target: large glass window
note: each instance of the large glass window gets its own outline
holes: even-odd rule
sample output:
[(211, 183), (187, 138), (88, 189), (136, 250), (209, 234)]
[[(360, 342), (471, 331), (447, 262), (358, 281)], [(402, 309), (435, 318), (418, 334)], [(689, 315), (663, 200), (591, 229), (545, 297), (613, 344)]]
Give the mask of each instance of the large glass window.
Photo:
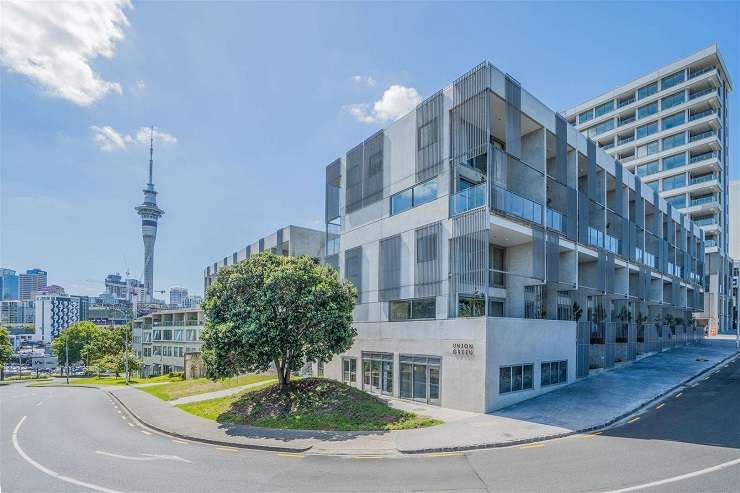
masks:
[(415, 207), (431, 201), (437, 198), (437, 180), (430, 180), (417, 185), (413, 189), (413, 206)]
[(683, 194), (672, 198), (666, 199), (666, 202), (672, 205), (673, 208), (682, 208), (686, 207), (686, 196), (687, 195)]
[(656, 100), (655, 102), (639, 107), (637, 114), (638, 114), (638, 119), (644, 118), (648, 116), (652, 115), (658, 112), (658, 103)]
[(479, 317), (485, 315), (485, 302), (483, 297), (468, 295), (460, 295), (458, 301), (458, 317)]
[(614, 110), (614, 100), (610, 101), (595, 107), (594, 111), (595, 113), (595, 117), (598, 117), (608, 113)]
[(391, 321), (419, 320), (420, 319), (432, 319), (436, 318), (436, 297), (423, 298), (389, 301), (389, 317)]
[(636, 169), (636, 176), (641, 177), (647, 176), (651, 174), (659, 172), (659, 161), (655, 160), (657, 161), (652, 161), (639, 166)]
[(661, 83), (661, 89), (664, 90), (684, 82), (685, 78), (685, 74), (683, 70), (662, 78)]
[(648, 124), (641, 126), (636, 129), (636, 139), (640, 139), (646, 137), (655, 133), (658, 131), (658, 122), (653, 122)]
[(615, 120), (612, 118), (608, 120), (586, 130), (586, 134), (587, 132), (588, 137), (593, 137), (601, 134), (611, 130), (615, 127)]
[(583, 112), (578, 115), (578, 124), (583, 123), (588, 121), (594, 118), (593, 112), (593, 108)]
[(510, 366), (500, 367), (499, 393), (502, 394), (524, 390), (533, 389), (533, 364), (523, 364)]
[(680, 112), (675, 114), (668, 117), (662, 119), (662, 129), (664, 130), (676, 127), (685, 123), (685, 112)]
[(392, 196), (390, 201), (391, 215), (394, 215), (431, 201), (437, 199), (437, 183), (436, 179), (432, 179), (397, 193)]
[(686, 175), (684, 173), (671, 177), (663, 179), (663, 190), (670, 190), (681, 187), (686, 186)]
[(685, 93), (686, 92), (682, 91), (666, 97), (661, 100), (661, 107), (663, 110), (685, 103)]
[(657, 181), (652, 181), (644, 184), (656, 191), (659, 191), (659, 188), (660, 180), (655, 180)]
[(682, 133), (677, 134), (667, 137), (662, 140), (662, 150), (667, 150), (686, 144), (686, 136), (684, 132), (680, 132)]
[(349, 384), (356, 384), (357, 362), (356, 358), (342, 358), (342, 381)]
[(567, 360), (560, 361), (546, 362), (541, 363), (541, 386), (546, 386), (558, 384), (567, 383)]
[(658, 141), (654, 141), (637, 147), (636, 152), (636, 157), (639, 158), (645, 157), (659, 152), (659, 146)]
[(403, 191), (396, 194), (391, 197), (391, 215), (397, 214), (401, 212), (405, 211), (411, 208), (413, 204), (413, 189), (409, 189)]
[(650, 96), (654, 94), (658, 91), (658, 85), (657, 81), (653, 83), (638, 89), (637, 94), (637, 100), (643, 99)]
[(686, 164), (686, 153), (680, 153), (663, 159), (663, 171), (668, 170), (683, 166)]

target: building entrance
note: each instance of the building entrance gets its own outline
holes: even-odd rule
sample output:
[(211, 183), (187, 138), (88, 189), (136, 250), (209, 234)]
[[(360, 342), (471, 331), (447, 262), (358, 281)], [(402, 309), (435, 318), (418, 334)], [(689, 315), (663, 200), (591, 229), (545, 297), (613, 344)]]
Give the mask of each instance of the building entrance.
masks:
[(440, 405), (440, 365), (441, 361), (440, 357), (405, 355), (400, 355), (400, 397), (434, 405)]

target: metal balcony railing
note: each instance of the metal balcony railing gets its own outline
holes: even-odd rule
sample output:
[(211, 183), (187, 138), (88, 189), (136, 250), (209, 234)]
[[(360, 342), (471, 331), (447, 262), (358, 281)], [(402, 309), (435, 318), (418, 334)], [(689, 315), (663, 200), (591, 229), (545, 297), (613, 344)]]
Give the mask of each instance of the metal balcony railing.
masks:
[(689, 74), (688, 79), (691, 79), (699, 76), (710, 71), (714, 70), (716, 68), (713, 66), (708, 66), (692, 71), (690, 71)]
[(706, 204), (716, 202), (717, 200), (716, 196), (711, 195), (692, 199), (689, 201), (690, 206), (694, 206)]
[(690, 115), (689, 117), (689, 121), (694, 121), (702, 118), (716, 113), (716, 111), (712, 109), (708, 109), (698, 113)]
[(620, 108), (626, 106), (635, 102), (635, 98), (634, 97), (621, 101), (619, 101), (617, 107)]
[(710, 88), (706, 88), (701, 90), (700, 90), (689, 94), (688, 100), (692, 100), (698, 98), (715, 91), (714, 89)]
[(720, 153), (716, 152), (707, 152), (699, 155), (693, 156), (689, 159), (689, 164), (691, 164), (702, 161), (710, 159), (717, 157), (718, 159)]
[(635, 116), (631, 116), (623, 119), (619, 119), (618, 124), (620, 126), (626, 125), (635, 121), (636, 119), (636, 117)]
[(716, 135), (716, 132), (709, 130), (711, 131), (706, 131), (701, 133), (690, 136), (689, 141), (692, 142), (705, 139), (710, 137)]
[(714, 180), (718, 179), (717, 178), (717, 176), (713, 174), (706, 174), (708, 175), (703, 175), (690, 178), (689, 183), (691, 185), (702, 183)]
[(628, 136), (630, 137), (622, 138), (618, 139), (618, 144), (620, 145), (631, 142), (635, 140), (635, 137), (633, 136)]

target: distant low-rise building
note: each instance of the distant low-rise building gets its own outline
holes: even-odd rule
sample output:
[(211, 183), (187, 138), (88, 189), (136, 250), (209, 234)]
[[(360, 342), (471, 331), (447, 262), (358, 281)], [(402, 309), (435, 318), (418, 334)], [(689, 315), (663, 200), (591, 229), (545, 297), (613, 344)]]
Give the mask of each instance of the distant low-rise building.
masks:
[(142, 362), (142, 373), (147, 376), (166, 374), (170, 372), (180, 372), (184, 371), (185, 354), (200, 352), (202, 344), (201, 333), (204, 323), (204, 316), (201, 309), (172, 309), (157, 311), (136, 319), (133, 323), (133, 349), (136, 355)]

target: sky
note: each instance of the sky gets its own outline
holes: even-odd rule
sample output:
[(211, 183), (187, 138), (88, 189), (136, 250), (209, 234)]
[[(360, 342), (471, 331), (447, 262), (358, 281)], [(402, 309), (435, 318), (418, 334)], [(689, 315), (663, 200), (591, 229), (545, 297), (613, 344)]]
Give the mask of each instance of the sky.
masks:
[[(148, 127), (155, 124), (154, 178), (162, 210), (155, 250), (155, 290), (184, 285), (193, 294), (202, 294), (205, 266), (290, 223), (323, 230), (325, 166), (481, 61), (488, 60), (520, 81), (523, 87), (556, 111), (565, 109), (712, 44), (718, 44), (736, 89), (731, 98), (731, 128), (740, 129), (740, 2), (618, 2), (362, 3), (133, 2), (112, 0), (104, 3), (1, 2), (0, 12), (0, 266), (21, 271), (36, 267), (48, 270), (49, 283), (63, 285), (68, 293), (95, 295), (104, 290), (103, 278), (115, 271), (143, 278), (143, 249), (139, 219), (133, 208), (142, 201), (148, 170)], [(740, 178), (738, 164), (740, 132), (733, 132), (731, 178)]]

